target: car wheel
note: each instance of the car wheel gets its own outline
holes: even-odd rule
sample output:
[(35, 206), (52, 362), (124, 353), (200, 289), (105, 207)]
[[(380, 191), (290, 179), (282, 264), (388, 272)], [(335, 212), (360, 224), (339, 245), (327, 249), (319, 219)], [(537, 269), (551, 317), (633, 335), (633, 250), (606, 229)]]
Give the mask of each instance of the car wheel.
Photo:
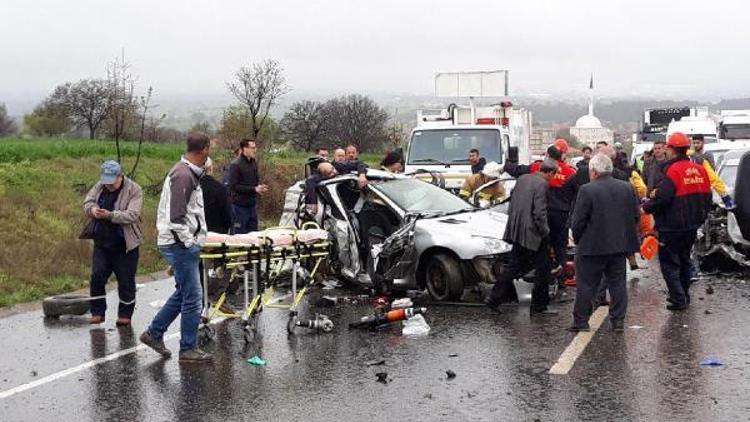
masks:
[(90, 299), (87, 295), (68, 294), (50, 297), (43, 300), (42, 305), (44, 316), (50, 318), (56, 318), (63, 315), (82, 315), (90, 311)]
[(464, 286), (459, 265), (456, 259), (446, 254), (437, 254), (430, 257), (425, 267), (425, 283), (428, 291), (433, 299), (440, 301), (453, 300), (460, 300), (463, 294)]

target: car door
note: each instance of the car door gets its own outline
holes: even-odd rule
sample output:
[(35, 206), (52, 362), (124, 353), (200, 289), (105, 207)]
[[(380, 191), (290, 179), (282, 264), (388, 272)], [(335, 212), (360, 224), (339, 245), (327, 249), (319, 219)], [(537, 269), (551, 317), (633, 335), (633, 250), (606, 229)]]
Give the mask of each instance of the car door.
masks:
[(322, 186), (321, 192), (329, 205), (324, 211), (323, 222), (323, 228), (331, 233), (336, 245), (337, 260), (340, 265), (340, 271), (341, 275), (350, 280), (356, 280), (361, 268), (360, 255), (359, 250), (360, 240), (355, 223), (353, 222), (341, 196), (339, 188), (340, 184), (350, 179), (345, 179), (339, 183), (332, 183)]

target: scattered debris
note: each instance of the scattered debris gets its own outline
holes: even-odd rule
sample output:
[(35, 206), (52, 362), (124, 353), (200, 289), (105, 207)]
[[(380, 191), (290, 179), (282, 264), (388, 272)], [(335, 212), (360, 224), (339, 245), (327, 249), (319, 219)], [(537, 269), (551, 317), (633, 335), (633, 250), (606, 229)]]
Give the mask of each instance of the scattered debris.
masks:
[(149, 304), (152, 308), (159, 309), (163, 307), (166, 303), (166, 300), (157, 300), (149, 303)]
[(446, 371), (447, 379), (452, 379), (456, 377), (456, 373), (452, 370), (448, 370)]
[(707, 315), (712, 314), (712, 311), (708, 310), (706, 310), (703, 312)]
[(402, 335), (407, 336), (420, 336), (427, 335), (430, 331), (430, 327), (425, 320), (423, 316), (418, 314), (407, 320), (403, 322)]
[(394, 300), (391, 304), (391, 309), (396, 309), (409, 308), (414, 306), (413, 301), (409, 298), (402, 298), (400, 299)]
[(712, 286), (710, 285), (706, 287), (706, 294), (710, 295), (713, 294), (714, 294), (714, 290)]
[(349, 328), (357, 328), (362, 329), (369, 328), (374, 329), (390, 323), (409, 319), (415, 316), (426, 312), (426, 308), (409, 308), (405, 309), (400, 309), (394, 310), (384, 313), (377, 313), (363, 317), (358, 321), (349, 324)]
[(710, 366), (708, 367), (717, 366), (723, 366), (723, 364), (719, 359), (713, 358), (705, 358), (700, 362), (699, 366), (704, 367)]
[(375, 374), (377, 378), (377, 381), (383, 383), (383, 384), (387, 384), (388, 382), (388, 373), (386, 372), (379, 372)]
[(384, 359), (374, 359), (366, 362), (365, 362), (367, 366), (377, 366), (385, 364), (386, 360)]
[(683, 328), (688, 328), (688, 325), (682, 325)]
[(456, 357), (460, 356), (456, 353), (453, 353), (449, 354), (449, 357)]
[(628, 327), (631, 329), (642, 329), (643, 327), (644, 326), (636, 325), (632, 325)]
[(268, 363), (265, 360), (256, 355), (246, 361), (253, 366), (264, 366)]
[(427, 393), (422, 397), (425, 398), (432, 400), (433, 398), (433, 397), (432, 393)]
[(325, 296), (320, 297), (315, 303), (316, 308), (317, 307), (332, 307), (336, 305), (339, 299), (335, 297)]
[(31, 376), (34, 377), (35, 377), (39, 374), (38, 373), (36, 370), (32, 370), (31, 372)]

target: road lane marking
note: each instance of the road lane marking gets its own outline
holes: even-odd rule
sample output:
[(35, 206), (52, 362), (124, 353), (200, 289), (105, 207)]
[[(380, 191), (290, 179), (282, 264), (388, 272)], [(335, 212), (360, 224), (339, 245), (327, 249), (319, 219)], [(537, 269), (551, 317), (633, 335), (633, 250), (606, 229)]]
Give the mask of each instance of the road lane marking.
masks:
[[(49, 375), (25, 384), (20, 385), (4, 391), (0, 392), (0, 400), (10, 397), (17, 394), (49, 383), (82, 371), (119, 358), (131, 354), (135, 353), (140, 350), (151, 349), (144, 344), (140, 344), (130, 348), (121, 350), (117, 352), (81, 364)], [(179, 337), (179, 331), (166, 335), (162, 338), (166, 341)], [(210, 324), (218, 324), (226, 319), (222, 317), (211, 320)]]
[(563, 352), (557, 361), (552, 367), (548, 373), (558, 375), (566, 375), (572, 368), (578, 358), (583, 352), (590, 341), (607, 316), (609, 310), (609, 306), (599, 306), (590, 318), (589, 323), (590, 331), (586, 332), (579, 332), (574, 338), (569, 345)]

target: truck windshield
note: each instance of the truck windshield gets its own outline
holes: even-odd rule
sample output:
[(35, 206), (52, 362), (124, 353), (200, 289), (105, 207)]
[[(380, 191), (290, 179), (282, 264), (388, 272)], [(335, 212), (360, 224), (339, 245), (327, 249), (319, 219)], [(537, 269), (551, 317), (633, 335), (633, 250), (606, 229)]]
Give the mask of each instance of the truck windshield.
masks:
[(474, 149), (479, 150), (479, 155), (488, 161), (500, 161), (502, 157), (502, 148), (500, 138), (500, 131), (491, 129), (466, 129), (444, 130), (426, 130), (414, 131), (410, 144), (408, 156), (408, 164), (468, 164), (468, 158), (469, 150)]
[(741, 139), (750, 139), (750, 124), (722, 124), (720, 127), (721, 138), (734, 140)]

